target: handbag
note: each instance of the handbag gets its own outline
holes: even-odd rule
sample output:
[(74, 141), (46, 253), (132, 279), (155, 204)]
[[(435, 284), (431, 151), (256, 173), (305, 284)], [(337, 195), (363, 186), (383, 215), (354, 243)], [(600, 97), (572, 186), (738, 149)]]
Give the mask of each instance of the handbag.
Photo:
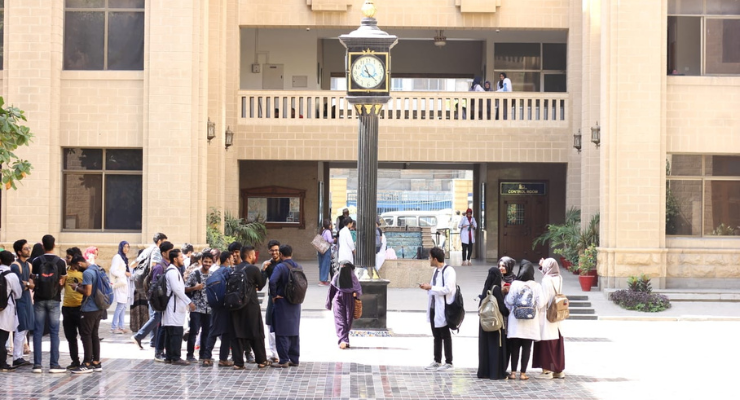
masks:
[(556, 290), (553, 282), (553, 290), (555, 291), (555, 295), (551, 303), (548, 308), (546, 317), (549, 322), (553, 323), (565, 320), (569, 317), (569, 301), (567, 297)]
[(358, 298), (354, 298), (355, 307), (354, 305), (353, 319), (357, 319), (361, 318), (363, 311), (363, 306), (362, 301)]
[(319, 253), (324, 254), (331, 246), (331, 244), (326, 241), (321, 234), (317, 234), (313, 239), (311, 242), (311, 244)]

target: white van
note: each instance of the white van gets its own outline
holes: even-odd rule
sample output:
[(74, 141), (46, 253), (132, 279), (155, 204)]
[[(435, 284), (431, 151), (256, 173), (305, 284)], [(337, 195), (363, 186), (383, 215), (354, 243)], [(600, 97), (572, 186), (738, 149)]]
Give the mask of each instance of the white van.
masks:
[[(437, 230), (446, 229), (450, 229), (450, 226), (453, 213), (451, 209), (445, 209), (437, 211), (398, 211), (381, 213), (380, 217), (385, 221), (386, 226), (395, 227), (431, 227), (432, 237), (435, 243), (437, 239), (436, 234)], [(444, 235), (440, 236), (440, 243), (436, 243), (440, 247), (444, 245)]]

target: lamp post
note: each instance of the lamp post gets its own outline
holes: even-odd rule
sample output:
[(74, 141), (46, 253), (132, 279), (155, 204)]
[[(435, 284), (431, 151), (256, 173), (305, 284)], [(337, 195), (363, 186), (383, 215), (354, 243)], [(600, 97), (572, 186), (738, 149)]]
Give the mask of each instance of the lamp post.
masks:
[(582, 137), (581, 130), (580, 128), (576, 134), (574, 134), (574, 142), (573, 147), (578, 150), (579, 154), (581, 152), (582, 146)]
[(233, 145), (234, 133), (234, 132), (230, 130), (230, 125), (225, 132), (225, 148), (227, 149)]
[(215, 123), (210, 120), (210, 118), (208, 118), (207, 127), (207, 139), (210, 144), (211, 140), (215, 138), (216, 134), (215, 129)]
[(600, 127), (598, 121), (597, 121), (595, 126), (591, 128), (591, 141), (596, 144), (597, 147), (600, 147)]

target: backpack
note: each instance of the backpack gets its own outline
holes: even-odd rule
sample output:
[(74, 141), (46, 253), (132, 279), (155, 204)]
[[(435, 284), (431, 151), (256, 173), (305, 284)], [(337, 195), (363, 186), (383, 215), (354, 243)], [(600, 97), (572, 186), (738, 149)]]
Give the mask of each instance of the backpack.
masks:
[(303, 271), (287, 263), (283, 263), (289, 270), (289, 278), (285, 288), (285, 297), (290, 304), (302, 304), (305, 298), (308, 285), (307, 279)]
[(229, 267), (221, 267), (207, 278), (206, 283), (206, 295), (207, 301), (210, 307), (224, 307), (224, 301), (226, 294)]
[(100, 310), (106, 310), (110, 307), (114, 300), (114, 292), (107, 274), (102, 270), (98, 266), (96, 283), (91, 297), (92, 297), (95, 304)]
[[(452, 330), (456, 330), (459, 334), (459, 328), (464, 320), (465, 314), (463, 297), (459, 285), (456, 285), (456, 290), (455, 297), (452, 304), (447, 304), (445, 295), (445, 318), (447, 322), (447, 326)], [(445, 286), (444, 281), (444, 272), (448, 265), (442, 268), (442, 285)]]
[(139, 263), (134, 269), (134, 282), (136, 290), (142, 291), (148, 293), (149, 286), (151, 282), (151, 260), (153, 253), (155, 250), (153, 247), (148, 256), (141, 261)]
[(375, 233), (375, 246), (376, 254), (381, 250), (382, 244), (382, 233), (380, 229), (381, 228), (376, 228)]
[[(487, 291), (487, 295), (481, 302), (478, 313), (482, 330), (486, 332), (496, 332), (501, 330), (504, 325), (504, 319), (499, 309), (498, 302), (493, 293), (493, 288)], [(499, 346), (501, 346), (501, 335), (499, 335)]]
[(552, 301), (547, 310), (547, 314), (546, 316), (548, 321), (553, 323), (565, 320), (569, 317), (569, 301), (567, 297), (556, 290), (553, 283), (553, 290), (555, 291), (555, 295)]
[(51, 300), (55, 299), (59, 292), (59, 285), (60, 275), (56, 261), (57, 261), (57, 257), (54, 256), (50, 258), (42, 254), (38, 277), (35, 283), (35, 294), (37, 300)]
[(528, 286), (524, 285), (514, 296), (513, 308), (514, 307), (513, 313), (516, 319), (522, 319), (527, 320), (534, 319), (536, 315), (536, 310), (534, 306), (534, 291)]
[[(192, 271), (191, 274), (196, 274), (197, 272), (196, 280), (198, 284), (204, 283), (202, 281), (202, 274), (200, 271), (200, 269), (196, 269)], [(194, 296), (196, 292), (197, 291), (191, 291), (186, 293), (186, 296), (192, 299)]]
[(167, 295), (167, 286), (166, 275), (169, 268), (163, 274), (159, 276), (154, 284), (150, 286), (147, 298), (151, 307), (155, 311), (162, 312), (166, 311), (169, 300), (172, 295)]
[[(7, 271), (3, 271), (0, 275), (0, 311), (4, 311), (7, 306), (9, 305), (9, 301), (12, 295), (6, 275), (13, 273), (9, 270)], [(15, 299), (12, 300), (15, 302)]]
[(250, 304), (252, 297), (255, 293), (255, 287), (247, 275), (245, 267), (238, 267), (231, 273), (226, 282), (226, 291), (224, 299), (224, 305), (228, 310), (233, 311), (239, 310)]

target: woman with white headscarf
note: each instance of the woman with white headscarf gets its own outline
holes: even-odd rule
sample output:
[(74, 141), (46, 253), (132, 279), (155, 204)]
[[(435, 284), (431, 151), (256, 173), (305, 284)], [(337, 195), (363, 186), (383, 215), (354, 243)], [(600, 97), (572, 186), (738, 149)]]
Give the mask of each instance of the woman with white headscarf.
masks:
[(547, 318), (547, 309), (554, 299), (556, 294), (562, 293), (563, 278), (560, 274), (558, 264), (556, 260), (552, 258), (548, 258), (540, 261), (542, 269), (543, 276), (541, 284), (543, 299), (541, 312), (539, 314), (541, 333), (541, 340), (534, 343), (534, 351), (532, 365), (533, 368), (542, 368), (542, 373), (538, 378), (544, 379), (565, 378), (564, 370), (565, 366), (564, 347), (564, 340), (560, 332), (560, 322), (550, 322)]

